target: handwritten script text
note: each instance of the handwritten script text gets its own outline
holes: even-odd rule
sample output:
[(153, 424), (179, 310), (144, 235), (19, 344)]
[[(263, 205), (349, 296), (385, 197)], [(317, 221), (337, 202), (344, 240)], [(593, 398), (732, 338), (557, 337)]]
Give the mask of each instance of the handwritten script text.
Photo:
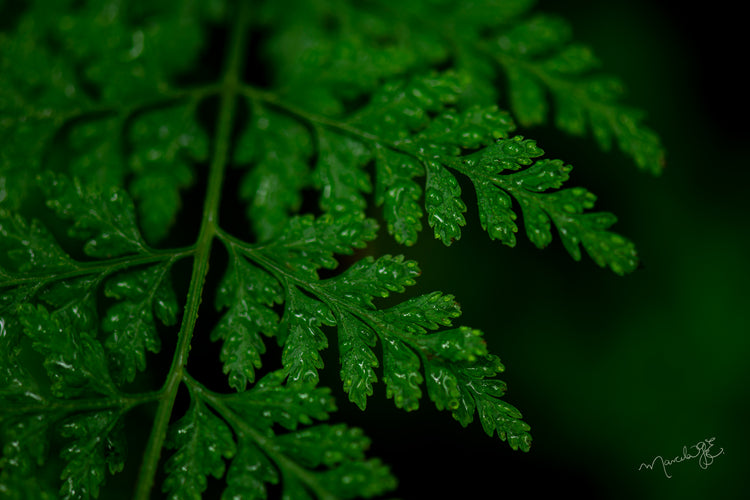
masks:
[(684, 462), (698, 458), (698, 465), (705, 470), (712, 464), (714, 459), (723, 453), (723, 448), (712, 454), (711, 450), (714, 446), (715, 437), (711, 437), (695, 444), (689, 447), (683, 445), (682, 454), (670, 459), (665, 459), (661, 456), (656, 456), (650, 463), (641, 463), (638, 469), (647, 468), (651, 471), (657, 463), (660, 463), (666, 477), (669, 478), (673, 477), (668, 473), (668, 467), (676, 463)]

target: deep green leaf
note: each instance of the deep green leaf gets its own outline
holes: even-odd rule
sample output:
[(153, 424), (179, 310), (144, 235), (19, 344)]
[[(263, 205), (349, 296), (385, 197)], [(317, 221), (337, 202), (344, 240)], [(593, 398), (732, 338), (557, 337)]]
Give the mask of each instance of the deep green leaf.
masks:
[(123, 470), (126, 450), (126, 440), (119, 414), (109, 411), (82, 415), (70, 418), (62, 424), (61, 436), (72, 440), (61, 452), (61, 456), (66, 463), (61, 478), (63, 482), (60, 493), (63, 499), (81, 499), (98, 498), (100, 488), (106, 477), (107, 472), (114, 474)]
[(429, 351), (433, 357), (443, 360), (453, 362), (465, 362), (472, 363), (479, 358), (488, 354), (486, 344), (482, 337), (482, 332), (477, 330), (466, 327), (460, 327), (455, 329), (443, 330), (419, 338), (417, 342), (419, 343), (420, 347)]
[(358, 213), (364, 213), (367, 203), (364, 195), (371, 192), (372, 188), (370, 179), (363, 167), (370, 161), (372, 153), (359, 141), (321, 129), (318, 133), (319, 158), (314, 173), (314, 185), (320, 192), (320, 205), (323, 210), (336, 216)]
[(247, 214), (259, 239), (265, 241), (279, 234), (291, 215), (299, 209), (302, 202), (302, 189), (311, 184), (309, 162), (312, 151), (309, 135), (303, 125), (291, 118), (268, 110), (257, 104), (252, 106), (252, 122), (239, 139), (234, 155), (234, 161), (240, 165), (251, 164), (252, 168), (245, 174), (239, 188), (241, 197), (248, 202)]
[(440, 292), (432, 292), (432, 293), (412, 298), (384, 311), (384, 317), (387, 321), (406, 333), (422, 333), (428, 330), (434, 330), (444, 326), (451, 326), (453, 320), (461, 315), (460, 307), (452, 295), (445, 295)]
[(316, 384), (319, 379), (318, 370), (323, 368), (323, 360), (318, 352), (328, 347), (328, 340), (321, 327), (325, 325), (335, 325), (335, 320), (328, 307), (320, 301), (314, 299), (299, 291), (294, 287), (290, 287), (287, 292), (287, 307), (280, 327), (281, 331), (279, 338), (283, 344), (282, 363), (290, 384)]
[(38, 464), (43, 463), (50, 449), (50, 442), (49, 437), (50, 427), (55, 421), (55, 416), (46, 414), (29, 414), (18, 416), (7, 414), (0, 421), (3, 427), (0, 440), (3, 444), (2, 455), (0, 459), (0, 468), (3, 472), (0, 476), (0, 483), (4, 476), (16, 478), (32, 477)]
[(385, 338), (383, 342), (383, 368), (384, 372), (383, 379), (386, 385), (386, 394), (388, 398), (392, 398), (396, 406), (407, 411), (417, 410), (422, 393), (420, 387), (424, 379), (420, 370), (420, 360), (413, 350), (396, 338)]
[(255, 370), (262, 366), (261, 356), (266, 350), (261, 334), (272, 336), (277, 334), (279, 318), (271, 306), (282, 301), (282, 292), (279, 284), (274, 278), (250, 263), (231, 247), (229, 266), (218, 288), (215, 304), (218, 310), (228, 308), (211, 333), (211, 340), (216, 341), (220, 339), (223, 341), (220, 358), (224, 365), (224, 373), (228, 375), (230, 386), (239, 391), (244, 390), (248, 383), (255, 381)]
[(225, 459), (232, 458), (236, 452), (236, 445), (230, 428), (200, 400), (194, 398), (186, 414), (171, 426), (166, 447), (176, 450), (167, 461), (165, 467), (167, 474), (161, 490), (167, 494), (169, 499), (180, 499), (199, 500), (206, 489), (209, 474), (219, 479), (225, 474)]
[(103, 318), (102, 330), (109, 335), (105, 340), (104, 344), (117, 375), (128, 382), (132, 381), (136, 372), (144, 370), (146, 365), (146, 350), (157, 354), (161, 348), (161, 341), (157, 329), (156, 318), (169, 327), (177, 322), (178, 305), (169, 274), (170, 269), (169, 265), (159, 265), (119, 274), (107, 280), (104, 289), (105, 295), (119, 301), (109, 308)]
[(434, 229), (435, 238), (440, 240), (447, 245), (460, 238), (461, 232), (461, 227), (465, 225), (466, 221), (463, 215), (467, 209), (460, 196), (461, 190), (455, 177), (445, 169), (440, 166), (429, 162), (427, 169), (426, 194), (426, 207), (429, 225)]
[(4, 269), (17, 272), (48, 271), (60, 271), (72, 269), (74, 264), (68, 254), (61, 248), (45, 226), (36, 221), (28, 222), (20, 216), (0, 209), (0, 257), (0, 270)]
[(373, 383), (377, 381), (377, 376), (373, 369), (379, 366), (378, 358), (371, 349), (375, 343), (375, 335), (372, 329), (350, 314), (344, 313), (339, 319), (339, 347), (341, 367), (341, 376), (344, 391), (348, 394), (349, 400), (353, 402), (361, 409), (365, 410), (367, 398), (373, 394)]
[(511, 246), (515, 246), (516, 217), (511, 198), (515, 198), (522, 210), (527, 237), (539, 248), (545, 248), (552, 240), (551, 225), (556, 226), (566, 249), (575, 260), (581, 260), (580, 245), (584, 247), (595, 262), (602, 267), (606, 266), (619, 275), (634, 271), (639, 263), (633, 242), (608, 230), (617, 220), (612, 214), (605, 212), (586, 212), (593, 208), (596, 196), (584, 188), (562, 188), (572, 168), (558, 160), (536, 159), (544, 153), (533, 141), (516, 136), (508, 139), (500, 139), (490, 146), (461, 158), (460, 162), (455, 162), (451, 165), (469, 177), (475, 185), (479, 207), (480, 221), (491, 237)]
[(476, 191), (480, 223), (491, 239), (497, 240), (506, 245), (513, 247), (516, 243), (515, 234), (519, 231), (516, 223), (517, 215), (513, 210), (511, 197), (492, 183), (483, 179), (478, 179), (473, 183)]
[(393, 489), (396, 483), (388, 468), (376, 459), (366, 460), (364, 452), (370, 446), (370, 440), (357, 428), (349, 428), (342, 424), (328, 425), (324, 424), (280, 436), (277, 441), (282, 451), (306, 467), (314, 469), (325, 465), (328, 469), (316, 474), (322, 486), (328, 490), (336, 493), (339, 498), (368, 498)]
[(333, 269), (338, 266), (338, 261), (334, 258), (334, 254), (347, 255), (352, 254), (355, 249), (364, 247), (367, 242), (375, 238), (377, 227), (376, 221), (357, 216), (337, 218), (327, 214), (317, 218), (310, 216), (295, 217), (290, 220), (278, 238), (261, 247), (260, 251), (269, 258), (274, 260), (284, 267), (297, 273), (303, 278), (313, 281), (317, 279), (317, 270), (322, 268)]
[(44, 357), (44, 366), (52, 382), (51, 391), (56, 397), (73, 397), (92, 391), (102, 394), (110, 394), (116, 392), (115, 386), (111, 378), (104, 349), (99, 341), (88, 332), (77, 331), (71, 324), (67, 316), (49, 312), (42, 305), (35, 307), (30, 304), (24, 304), (19, 311), (19, 317), (26, 335), (32, 340), (34, 349)]
[(92, 186), (85, 186), (77, 179), (70, 179), (50, 174), (40, 180), (48, 198), (47, 205), (63, 218), (74, 222), (68, 234), (87, 240), (83, 250), (88, 255), (94, 257), (112, 257), (132, 253), (145, 253), (149, 250), (142, 238), (137, 223), (133, 203), (127, 192), (115, 187), (101, 188)]
[(301, 424), (308, 425), (314, 420), (326, 420), (336, 407), (334, 400), (330, 394), (330, 390), (326, 388), (316, 388), (310, 385), (300, 384), (294, 386), (282, 385), (287, 375), (282, 371), (274, 371), (266, 375), (255, 383), (250, 390), (226, 397), (227, 404), (239, 414), (250, 421), (254, 427), (261, 429), (268, 429), (274, 424), (278, 424), (287, 429), (294, 430)]
[(434, 362), (436, 363), (427, 363), (425, 368), (426, 374), (426, 385), (428, 394), (438, 410), (443, 410), (447, 409), (451, 410), (456, 409), (459, 405), (459, 397), (461, 392), (458, 378), (456, 376), (446, 364)]
[(430, 113), (442, 110), (444, 106), (455, 103), (463, 87), (467, 82), (467, 75), (454, 72), (431, 72), (408, 79), (395, 81), (387, 84), (373, 96), (368, 105), (357, 113), (352, 122), (374, 133), (386, 143), (408, 139), (411, 134), (424, 128), (430, 124)]
[(400, 293), (404, 291), (406, 286), (411, 286), (416, 283), (415, 279), (420, 273), (418, 265), (415, 261), (405, 260), (403, 255), (394, 256), (385, 255), (375, 260), (371, 257), (366, 257), (356, 263), (339, 275), (323, 282), (323, 286), (332, 293), (363, 307), (374, 309), (373, 298), (387, 298), (392, 292)]
[(570, 42), (571, 31), (567, 23), (558, 18), (549, 16), (535, 16), (508, 30), (492, 44), (491, 51), (504, 70), (510, 87), (511, 108), (521, 125), (528, 126), (546, 122), (549, 114), (548, 95), (554, 100), (554, 121), (557, 127), (568, 132), (581, 135), (589, 130), (606, 151), (615, 141), (623, 153), (631, 157), (639, 168), (659, 173), (664, 166), (664, 150), (657, 135), (642, 123), (643, 113), (621, 103), (623, 88), (621, 81), (609, 76), (597, 74), (598, 61), (589, 48)]
[(191, 186), (195, 179), (194, 163), (205, 162), (208, 156), (208, 137), (196, 119), (196, 108), (192, 105), (154, 110), (138, 116), (130, 128), (130, 140), (136, 147), (130, 159), (130, 168), (135, 177), (130, 184), (130, 191), (137, 204), (139, 219), (144, 235), (148, 241), (161, 241), (174, 223), (181, 206), (181, 192)]
[(250, 438), (239, 438), (237, 448), (237, 453), (230, 465), (226, 475), (227, 486), (222, 495), (222, 500), (228, 500), (240, 498), (251, 500), (268, 498), (267, 484), (277, 484), (279, 480), (279, 475), (271, 460), (263, 453)]
[(424, 168), (411, 157), (396, 153), (387, 148), (377, 147), (375, 151), (377, 175), (376, 194), (376, 203), (383, 206), (383, 216), (387, 224), (387, 230), (398, 242), (410, 246), (416, 244), (418, 233), (422, 228), (421, 220), (423, 213), (421, 206), (418, 202), (422, 194), (422, 187), (412, 179), (424, 175)]
[(375, 497), (396, 488), (398, 482), (392, 475), (388, 466), (383, 464), (381, 460), (376, 458), (360, 462), (345, 462), (335, 469), (329, 470), (321, 474), (321, 483), (333, 491), (337, 491), (341, 498), (350, 499)]
[[(339, 372), (347, 398), (363, 410), (382, 379), (386, 395), (405, 411), (416, 410), (423, 394), (465, 426), (474, 421), (515, 449), (528, 450), (532, 439), (519, 411), (506, 401), (500, 359), (489, 353), (480, 331), (454, 324), (462, 311), (451, 294), (422, 292), (397, 300), (419, 276), (419, 265), (375, 242), (379, 219), (398, 245), (414, 245), (425, 222), (446, 246), (458, 239), (473, 212), (465, 185), (475, 188), (479, 222), (490, 238), (512, 247), (521, 226), (535, 247), (549, 246), (555, 236), (576, 261), (586, 251), (595, 263), (622, 275), (637, 268), (634, 243), (611, 231), (617, 217), (594, 209), (595, 196), (585, 188), (570, 184), (571, 165), (545, 157), (535, 141), (516, 134), (516, 124), (526, 128), (548, 122), (565, 133), (588, 134), (604, 149), (616, 146), (639, 167), (657, 173), (665, 160), (659, 138), (645, 125), (642, 112), (625, 104), (622, 81), (601, 73), (593, 50), (574, 41), (569, 24), (552, 16), (529, 14), (533, 0), (416, 0), (402, 3), (345, 1), (37, 0), (2, 4), (0, 26), (0, 498), (108, 498), (118, 493), (106, 477), (126, 469), (138, 498), (149, 498), (160, 488), (168, 498), (190, 499), (216, 495), (225, 481), (222, 498), (334, 499), (379, 497), (397, 486), (387, 466), (365, 454), (370, 443), (360, 430), (341, 424), (319, 424), (336, 410), (323, 368)], [(211, 353), (218, 354), (229, 387), (213, 388)], [(337, 350), (340, 367), (323, 366), (323, 352), (331, 343)], [(125, 461), (125, 444), (133, 441), (142, 455)]]
[(313, 469), (322, 465), (331, 466), (350, 461), (362, 460), (365, 456), (365, 450), (369, 448), (371, 442), (363, 433), (361, 429), (348, 427), (342, 424), (331, 425), (321, 424), (291, 433), (280, 435), (277, 441), (284, 453), (295, 457), (305, 467)]
[(0, 475), (0, 489), (6, 496), (7, 500), (26, 500), (30, 499), (41, 500), (54, 500), (60, 497), (58, 493), (36, 477), (22, 476), (10, 476)]

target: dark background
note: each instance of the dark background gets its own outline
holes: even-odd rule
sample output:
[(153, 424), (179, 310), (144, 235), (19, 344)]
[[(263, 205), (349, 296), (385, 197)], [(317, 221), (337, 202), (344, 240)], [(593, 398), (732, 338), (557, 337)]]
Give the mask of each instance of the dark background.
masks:
[[(476, 212), (467, 213), (468, 226), (461, 240), (448, 249), (430, 239), (427, 231), (416, 249), (393, 248), (385, 242), (374, 251), (404, 253), (420, 262), (423, 272), (418, 291), (440, 290), (456, 295), (463, 308), (462, 323), (484, 330), (491, 349), (506, 363), (507, 400), (522, 410), (535, 438), (530, 453), (514, 452), (503, 442), (486, 436), (477, 422), (464, 429), (447, 414), (436, 413), (428, 400), (417, 413), (405, 414), (385, 400), (381, 383), (365, 415), (340, 397), (341, 419), (362, 426), (373, 440), (372, 454), (384, 458), (399, 479), (401, 498), (518, 498), (534, 494), (557, 495), (570, 492), (578, 498), (620, 499), (748, 498), (750, 464), (748, 338), (748, 254), (747, 188), (750, 178), (745, 150), (747, 126), (747, 30), (734, 2), (684, 3), (609, 0), (599, 1), (541, 1), (537, 9), (561, 14), (572, 24), (576, 40), (594, 47), (605, 72), (618, 75), (630, 90), (625, 102), (648, 112), (647, 124), (660, 134), (668, 151), (666, 171), (658, 178), (640, 171), (617, 151), (602, 153), (591, 139), (573, 138), (544, 127), (520, 132), (537, 140), (548, 155), (575, 165), (570, 185), (583, 185), (599, 195), (597, 209), (615, 212), (620, 220), (614, 229), (636, 242), (644, 267), (621, 279), (586, 258), (576, 264), (557, 243), (542, 251), (534, 249), (523, 236), (514, 250), (490, 241), (480, 229)], [(724, 450), (706, 470), (694, 460), (670, 466), (670, 479), (660, 470), (638, 470), (640, 463), (682, 455), (682, 449), (715, 436), (713, 453)]]

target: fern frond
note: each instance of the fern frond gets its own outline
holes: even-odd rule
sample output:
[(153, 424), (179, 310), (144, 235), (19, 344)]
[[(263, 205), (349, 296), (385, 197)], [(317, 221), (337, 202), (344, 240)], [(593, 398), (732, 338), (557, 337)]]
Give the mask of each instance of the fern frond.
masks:
[[(24, 480), (47, 461), (48, 443), (53, 437), (67, 443), (60, 454), (64, 464), (59, 492), (61, 498), (97, 498), (107, 475), (120, 472), (124, 465), (125, 443), (123, 419), (129, 408), (151, 400), (152, 396), (130, 398), (121, 391), (146, 365), (145, 351), (159, 352), (161, 344), (155, 325), (155, 318), (168, 325), (175, 324), (178, 303), (168, 275), (179, 254), (155, 254), (144, 242), (137, 227), (132, 202), (126, 192), (110, 187), (107, 194), (58, 174), (42, 185), (49, 207), (64, 220), (71, 219), (68, 233), (83, 244), (82, 253), (95, 259), (84, 262), (72, 258), (41, 222), (3, 212), (0, 221), (4, 257), (0, 264), (4, 276), (0, 289), (0, 321), (3, 356), (0, 360), (0, 398), (3, 402), (3, 443), (16, 443), (18, 449), (4, 448), (0, 486), (23, 490), (44, 497), (46, 489), (35, 490)], [(30, 358), (22, 339), (26, 338), (40, 359), (44, 372), (23, 368)], [(106, 307), (102, 295), (118, 301)], [(47, 380), (39, 376), (46, 371)]]
[[(280, 106), (287, 112), (329, 131), (327, 135), (333, 139), (359, 144), (354, 150), (369, 148), (376, 163), (375, 187), (376, 203), (384, 205), (383, 214), (388, 230), (398, 242), (413, 245), (422, 226), (423, 210), (420, 201), (424, 192), (424, 209), (436, 238), (448, 245), (460, 238), (467, 208), (462, 198), (460, 185), (453, 171), (463, 174), (471, 180), (477, 193), (480, 223), (492, 238), (514, 247), (517, 215), (513, 208), (513, 198), (520, 205), (524, 214), (527, 235), (537, 247), (543, 248), (551, 242), (550, 224), (556, 225), (566, 248), (575, 260), (581, 260), (579, 245), (583, 246), (598, 265), (610, 267), (616, 274), (624, 274), (636, 269), (638, 261), (634, 246), (628, 239), (607, 230), (617, 221), (611, 213), (586, 213), (592, 208), (595, 196), (582, 188), (562, 189), (572, 167), (557, 160), (535, 160), (544, 153), (534, 141), (511, 135), (516, 127), (511, 117), (494, 106), (484, 108), (475, 106), (462, 110), (455, 107), (463, 85), (471, 79), (469, 75), (447, 73), (422, 76), (387, 86), (365, 107), (346, 122), (339, 122), (294, 108)], [(267, 100), (271, 105), (279, 105), (274, 97), (247, 89), (248, 94)], [(349, 193), (350, 199), (359, 199), (365, 192), (364, 188), (359, 192)], [(424, 176), (424, 185), (415, 180)], [(357, 214), (356, 205), (348, 207)]]
[(236, 445), (230, 428), (198, 398), (193, 398), (190, 407), (183, 417), (174, 424), (171, 428), (166, 447), (176, 449), (175, 453), (170, 457), (165, 466), (167, 474), (162, 489), (170, 499), (200, 499), (207, 486), (207, 476), (212, 475), (217, 478), (222, 478), (226, 467), (224, 459), (230, 459), (236, 454)]
[[(600, 63), (589, 47), (571, 42), (571, 30), (566, 22), (553, 16), (537, 15), (502, 33), (485, 48), (504, 70), (510, 90), (510, 105), (518, 121), (525, 127), (545, 123), (551, 113), (557, 127), (573, 134), (581, 135), (590, 131), (603, 149), (608, 150), (615, 144), (641, 168), (658, 174), (665, 165), (664, 150), (656, 133), (643, 124), (643, 113), (621, 103), (625, 88), (619, 79), (596, 73)], [(547, 97), (552, 99), (552, 111)]]
[[(395, 482), (388, 469), (379, 460), (366, 458), (364, 453), (371, 443), (360, 430), (342, 425), (315, 424), (316, 420), (326, 420), (336, 407), (328, 390), (303, 383), (292, 386), (281, 385), (286, 375), (281, 372), (271, 372), (257, 382), (252, 389), (232, 395), (224, 396), (213, 393), (193, 381), (189, 381), (199, 413), (194, 409), (184, 417), (185, 422), (175, 424), (172, 431), (180, 447), (170, 460), (173, 475), (168, 481), (173, 497), (178, 491), (182, 498), (198, 498), (206, 483), (205, 477), (210, 474), (220, 477), (225, 473), (222, 456), (233, 459), (226, 473), (227, 486), (221, 498), (267, 498), (267, 485), (282, 483), (282, 497), (289, 498), (368, 498), (393, 489)], [(183, 482), (178, 479), (188, 470), (196, 470), (190, 464), (202, 469), (197, 477), (193, 475)], [(206, 429), (202, 432), (184, 432), (189, 427), (198, 424)], [(203, 446), (196, 442), (185, 441), (185, 439), (207, 439)], [(213, 456), (208, 461), (204, 456), (207, 452)], [(277, 425), (288, 432), (277, 431)], [(205, 463), (214, 464), (206, 469)]]
[[(643, 125), (640, 113), (620, 103), (619, 83), (597, 75), (592, 51), (572, 42), (566, 23), (529, 13), (532, 0), (410, 1), (396, 7), (388, 1), (325, 1), (40, 0), (13, 4), (0, 24), (0, 484), (0, 497), (100, 499), (109, 496), (107, 476), (137, 466), (134, 498), (147, 500), (157, 488), (172, 498), (203, 498), (214, 478), (225, 485), (221, 498), (265, 498), (277, 491), (284, 498), (370, 498), (393, 490), (397, 485), (387, 466), (366, 454), (371, 441), (358, 429), (326, 421), (337, 408), (329, 388), (319, 386), (323, 369), (337, 370), (347, 399), (363, 410), (380, 385), (398, 409), (416, 411), (425, 396), (465, 426), (477, 419), (486, 433), (526, 452), (531, 444), (529, 428), (516, 408), (505, 401), (504, 365), (488, 348), (481, 330), (454, 324), (462, 313), (454, 296), (437, 291), (398, 298), (417, 282), (420, 265), (402, 255), (376, 255), (372, 245), (381, 224), (399, 245), (413, 246), (425, 224), (446, 246), (461, 238), (469, 211), (464, 186), (476, 190), (479, 223), (492, 239), (513, 247), (520, 228), (539, 249), (553, 242), (553, 228), (575, 261), (585, 252), (599, 265), (624, 275), (637, 267), (634, 243), (612, 231), (615, 215), (593, 210), (596, 196), (583, 187), (569, 187), (571, 165), (548, 157), (523, 128), (543, 123), (551, 114), (560, 129), (577, 134), (590, 130), (604, 148), (616, 144), (642, 168), (657, 172), (664, 156), (657, 136)], [(147, 434), (140, 460), (126, 459), (126, 446), (138, 431)], [(208, 342), (213, 342), (224, 377), (207, 369)], [(338, 347), (338, 366), (324, 367), (324, 350)], [(278, 344), (278, 364), (268, 361), (270, 340)], [(494, 84), (503, 77), (509, 85), (507, 97)]]
[[(347, 234), (342, 232), (343, 224), (353, 229), (352, 221), (325, 216), (315, 220), (309, 219), (292, 220), (278, 239), (264, 244), (246, 245), (226, 236), (224, 240), (231, 254), (242, 254), (258, 268), (252, 268), (264, 290), (276, 289), (269, 278), (274, 277), (284, 292), (285, 314), (274, 333), (282, 348), (283, 371), (290, 385), (315, 384), (319, 381), (318, 371), (324, 367), (320, 352), (329, 346), (323, 326), (337, 326), (342, 380), (350, 400), (363, 409), (378, 377), (374, 370), (381, 364), (372, 349), (379, 338), (383, 347), (383, 377), (388, 395), (399, 408), (417, 410), (425, 379), (427, 392), (439, 409), (455, 410), (459, 404), (458, 395), (471, 392), (466, 383), (478, 387), (485, 377), (470, 378), (465, 373), (479, 373), (475, 366), (495, 359), (488, 352), (480, 331), (464, 327), (432, 332), (450, 324), (461, 314), (452, 297), (438, 292), (408, 300), (390, 308), (379, 310), (374, 302), (413, 285), (420, 272), (417, 263), (400, 256), (365, 257), (334, 277), (321, 280), (315, 271), (324, 267), (335, 268), (334, 252), (347, 254), (373, 235), (358, 229)], [(506, 409), (509, 419), (496, 422), (499, 437), (514, 436), (512, 446), (528, 449), (530, 442), (527, 425), (520, 421), (520, 414), (510, 406), (496, 401), (500, 394), (473, 394), (470, 396)], [(302, 233), (309, 236), (308, 246), (329, 249), (325, 252), (297, 252)], [(256, 354), (243, 370), (251, 372), (259, 366), (260, 358)], [(474, 416), (455, 413), (455, 417), (466, 425)], [(339, 234), (338, 238), (317, 238), (318, 234)], [(258, 344), (251, 352), (262, 353), (265, 346)], [(366, 228), (372, 223), (363, 218), (359, 223)], [(498, 367), (490, 376), (502, 371)]]

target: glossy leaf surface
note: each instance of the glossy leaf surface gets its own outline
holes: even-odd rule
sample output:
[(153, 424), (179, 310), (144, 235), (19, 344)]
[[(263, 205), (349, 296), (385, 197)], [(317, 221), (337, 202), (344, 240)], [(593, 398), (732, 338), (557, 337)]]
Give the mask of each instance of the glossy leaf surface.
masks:
[(586, 253), (598, 265), (624, 275), (639, 265), (633, 242), (611, 230), (617, 217), (593, 210), (596, 195), (574, 183), (568, 163), (545, 157), (527, 127), (551, 120), (562, 132), (592, 135), (604, 149), (616, 145), (641, 168), (657, 172), (664, 160), (659, 138), (644, 125), (640, 112), (623, 104), (619, 81), (598, 73), (594, 51), (575, 42), (565, 21), (531, 12), (531, 0), (444, 1), (341, 1), (39, 0), (2, 4), (0, 18), (0, 496), (11, 498), (109, 498), (120, 484), (109, 477), (125, 470), (137, 500), (163, 493), (169, 498), (368, 498), (392, 492), (398, 486), (387, 465), (367, 454), (371, 442), (360, 429), (330, 419), (336, 409), (329, 371), (349, 402), (364, 410), (379, 390), (405, 412), (417, 410), (425, 398), (465, 426), (473, 422), (516, 449), (528, 451), (532, 438), (520, 412), (506, 400), (500, 359), (489, 351), (482, 331), (457, 323), (462, 311), (452, 294), (414, 289), (421, 271), (416, 261), (382, 246), (377, 237), (392, 238), (403, 250), (416, 244), (424, 227), (446, 246), (458, 241), (475, 214), (489, 238), (514, 247), (520, 230), (539, 249), (557, 238), (575, 261)]

